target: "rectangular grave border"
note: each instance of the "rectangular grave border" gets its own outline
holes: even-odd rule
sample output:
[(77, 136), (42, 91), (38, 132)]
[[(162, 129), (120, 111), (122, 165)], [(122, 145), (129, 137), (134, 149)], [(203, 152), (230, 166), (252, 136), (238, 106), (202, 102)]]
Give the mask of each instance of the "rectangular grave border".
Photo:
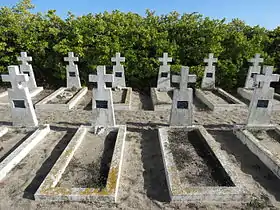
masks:
[[(152, 101), (154, 111), (160, 111), (171, 110), (172, 104), (172, 100), (171, 98), (170, 103), (164, 103), (159, 101), (158, 96), (158, 92), (160, 92), (160, 89), (156, 88), (151, 88), (150, 91), (150, 93)], [(173, 87), (167, 90), (162, 91), (164, 92), (167, 92), (175, 90), (174, 89)]]
[[(249, 198), (249, 191), (246, 189), (245, 184), (238, 176), (239, 175), (235, 172), (235, 168), (230, 164), (230, 160), (226, 153), (222, 150), (220, 145), (206, 130), (203, 126), (197, 125), (192, 126), (177, 126), (166, 128), (160, 128), (158, 129), (160, 145), (163, 159), (167, 183), (171, 200), (176, 202), (177, 201), (192, 202), (213, 203), (236, 202), (246, 202)], [(235, 186), (231, 187), (190, 187), (183, 190), (181, 183), (171, 150), (169, 149), (168, 130), (174, 128), (187, 128), (191, 131), (192, 130), (197, 129), (205, 140), (217, 158), (228, 175), (231, 179)]]
[(250, 151), (258, 157), (280, 180), (280, 159), (275, 156), (272, 152), (260, 143), (260, 141), (248, 130), (263, 130), (274, 129), (279, 135), (280, 133), (280, 126), (271, 124), (272, 125), (262, 126), (245, 126), (236, 125), (234, 128), (233, 132), (240, 141), (248, 147)]
[(99, 192), (99, 189), (91, 188), (70, 188), (56, 187), (64, 172), (81, 143), (82, 142), (87, 131), (93, 128), (90, 126), (80, 126), (76, 133), (71, 140), (40, 186), (34, 196), (36, 200), (59, 201), (104, 201), (108, 202), (117, 203), (118, 201), (118, 189), (120, 180), (123, 157), (125, 141), (126, 133), (126, 125), (120, 125), (118, 126), (110, 126), (107, 128), (114, 128), (118, 130), (117, 137), (113, 154), (111, 164), (105, 189)]
[[(247, 105), (227, 92), (220, 88), (214, 88), (212, 91), (216, 91), (225, 97), (229, 100), (233, 102), (235, 104), (221, 104), (215, 103), (211, 100), (209, 98), (201, 89), (196, 89), (195, 94), (200, 100), (212, 110), (215, 111), (219, 111), (230, 110), (238, 108), (247, 108)], [(211, 90), (207, 90), (207, 91), (211, 91)]]
[(66, 110), (70, 110), (76, 105), (84, 95), (86, 95), (88, 88), (86, 87), (81, 88), (66, 104), (48, 104), (48, 102), (55, 98), (55, 97), (63, 92), (67, 89), (66, 87), (62, 87), (60, 88), (54, 92), (37, 103), (35, 104), (35, 108), (36, 110), (47, 111), (45, 110), (54, 111), (59, 110), (63, 111)]
[[(44, 139), (46, 135), (50, 132), (50, 126), (48, 124), (41, 126), (37, 127), (33, 133), (10, 154), (0, 163), (0, 181), (4, 178), (5, 178), (8, 173), (23, 159), (24, 159), (29, 152), (42, 140)], [(4, 135), (4, 134), (8, 132), (8, 128), (0, 128), (0, 137)]]
[(130, 87), (121, 87), (121, 90), (126, 90), (125, 102), (123, 103), (121, 103), (115, 104), (113, 102), (114, 110), (130, 110), (131, 108), (132, 92), (132, 88)]
[[(249, 101), (251, 101), (251, 99), (253, 95), (253, 89), (242, 88), (238, 88), (237, 91), (240, 96)], [(274, 100), (279, 101), (279, 103), (273, 104), (273, 108), (271, 108), (275, 111), (280, 111), (280, 95), (276, 93), (274, 93)]]

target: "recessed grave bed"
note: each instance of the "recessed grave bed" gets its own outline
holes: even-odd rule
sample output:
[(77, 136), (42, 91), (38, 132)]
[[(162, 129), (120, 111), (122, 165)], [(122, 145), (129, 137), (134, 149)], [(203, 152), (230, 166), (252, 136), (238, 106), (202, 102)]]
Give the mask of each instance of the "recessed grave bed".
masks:
[(198, 98), (210, 108), (210, 109), (214, 111), (218, 111), (229, 110), (237, 108), (247, 107), (246, 104), (245, 104), (233, 96), (222, 89), (220, 88), (216, 88), (212, 90), (206, 90), (196, 89), (195, 93)]
[(88, 88), (86, 87), (79, 89), (62, 87), (40, 101), (35, 105), (35, 109), (42, 110), (48, 110), (52, 111), (59, 110), (68, 110), (72, 109), (87, 92)]
[[(244, 88), (238, 88), (238, 90), (237, 91), (240, 96), (249, 101), (251, 101), (251, 99), (253, 95), (253, 90), (248, 89)], [(280, 95), (276, 93), (274, 93), (273, 108), (273, 110), (278, 111), (280, 110)]]
[(87, 126), (81, 126), (67, 146), (35, 194), (35, 200), (62, 201), (93, 201), (118, 202), (118, 187), (121, 173), (121, 169), (126, 131), (126, 126), (105, 127), (105, 131), (97, 135), (93, 133), (93, 127)]
[(2, 180), (21, 160), (49, 133), (50, 129), (49, 125), (44, 125), (37, 128), (33, 128), (11, 127), (7, 127), (1, 126), (0, 129), (0, 180)]
[(114, 108), (116, 110), (130, 110), (131, 106), (132, 88), (128, 87), (123, 87), (121, 88), (112, 88), (112, 93)]
[(207, 203), (239, 202), (245, 199), (248, 192), (238, 177), (227, 156), (221, 149), (220, 146), (206, 130), (203, 126), (176, 127), (162, 128), (158, 130), (164, 165), (169, 191), (172, 201), (200, 202)]
[(241, 141), (244, 144), (250, 149), (252, 153), (256, 155), (280, 180), (280, 127), (277, 125), (270, 125), (272, 126), (260, 127), (255, 127), (238, 126), (234, 129), (234, 133)]
[(156, 88), (151, 88), (151, 97), (153, 105), (154, 111), (159, 111), (170, 110), (172, 105), (173, 89), (172, 89), (168, 91), (160, 91)]

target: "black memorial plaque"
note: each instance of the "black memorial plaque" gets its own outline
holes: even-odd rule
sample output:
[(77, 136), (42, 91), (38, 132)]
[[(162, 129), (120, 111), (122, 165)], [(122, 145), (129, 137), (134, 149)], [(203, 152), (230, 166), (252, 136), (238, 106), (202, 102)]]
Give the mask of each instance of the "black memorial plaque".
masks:
[(251, 73), (251, 78), (254, 78), (254, 75), (257, 75), (257, 73)]
[(161, 75), (161, 77), (168, 77), (168, 73), (164, 72), (162, 72)]
[(30, 73), (26, 71), (24, 71), (23, 74), (27, 74), (28, 76), (29, 77), (30, 77)]
[(15, 108), (26, 108), (25, 103), (25, 101), (23, 100), (13, 100), (14, 109)]
[(108, 109), (108, 101), (104, 100), (96, 100), (96, 108)]
[(69, 72), (69, 76), (72, 77), (76, 77), (76, 72)]
[(208, 78), (212, 78), (213, 77), (213, 73), (206, 73), (206, 77)]
[(258, 108), (267, 108), (269, 103), (269, 100), (258, 100), (257, 107)]
[(188, 101), (178, 101), (177, 104), (177, 108), (180, 109), (188, 109)]
[(122, 72), (115, 72), (115, 77), (122, 77)]

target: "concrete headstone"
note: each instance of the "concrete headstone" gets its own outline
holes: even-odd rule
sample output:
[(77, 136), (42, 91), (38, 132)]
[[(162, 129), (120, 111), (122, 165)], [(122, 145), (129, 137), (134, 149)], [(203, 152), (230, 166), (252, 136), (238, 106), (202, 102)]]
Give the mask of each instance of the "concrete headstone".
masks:
[(104, 66), (97, 66), (97, 75), (89, 75), (89, 82), (97, 82), (97, 89), (93, 89), (92, 109), (94, 117), (97, 117), (93, 121), (92, 125), (95, 126), (115, 126), (115, 119), (112, 94), (111, 88), (106, 88), (106, 83), (104, 82), (112, 82), (113, 84), (114, 78), (112, 74), (106, 74), (106, 67)]
[(204, 59), (204, 62), (208, 64), (207, 65), (205, 68), (204, 75), (201, 86), (202, 89), (214, 89), (215, 87), (215, 65), (214, 67), (213, 63), (217, 63), (218, 59), (216, 58), (214, 58), (214, 54), (212, 53), (210, 53), (209, 56), (209, 58)]
[(12, 121), (14, 126), (36, 126), (38, 125), (38, 121), (36, 115), (32, 102), (28, 87), (26, 86), (26, 82), (27, 82), (29, 78), (27, 74), (20, 74), (20, 72), (18, 66), (9, 66), (8, 68), (9, 72), (9, 75), (1, 75), (4, 82), (10, 82), (12, 87), (11, 89), (8, 89), (8, 94), (10, 102), (11, 107), (11, 111)]
[(254, 75), (254, 81), (255, 87), (249, 108), (249, 114), (247, 120), (247, 125), (250, 126), (265, 126), (270, 125), (270, 121), (273, 108), (274, 88), (270, 88), (270, 83), (279, 81), (279, 75), (277, 74), (272, 74), (273, 70), (273, 66), (264, 66), (263, 70), (263, 74)]
[(252, 63), (253, 63), (253, 66), (250, 66), (249, 69), (246, 80), (245, 84), (245, 88), (248, 89), (253, 89), (254, 87), (253, 88), (254, 82), (254, 75), (260, 74), (261, 72), (261, 66), (259, 64), (263, 62), (265, 60), (262, 58), (260, 58), (260, 54), (256, 54), (254, 58), (247, 60)]
[(37, 88), (37, 86), (33, 70), (32, 65), (28, 63), (28, 62), (32, 61), (32, 57), (27, 56), (27, 53), (25, 52), (21, 52), (21, 56), (16, 58), (18, 59), (17, 60), (21, 62), (20, 67), (20, 73), (23, 74), (27, 74), (29, 78), (29, 79), (26, 83), (26, 84), (29, 89), (29, 91), (31, 91)]
[(120, 62), (125, 62), (125, 57), (121, 57), (120, 54), (121, 53), (116, 53), (116, 57), (112, 57), (111, 60), (111, 61), (116, 63), (117, 64), (113, 66), (113, 70), (114, 82), (113, 81), (112, 86), (113, 88), (118, 87), (126, 87), (125, 76), (124, 70), (124, 66), (120, 64), (122, 63)]
[(75, 62), (79, 61), (78, 57), (74, 57), (74, 53), (73, 52), (69, 52), (68, 55), (68, 57), (64, 57), (64, 61), (69, 62), (69, 63), (66, 68), (67, 72), (67, 88), (71, 88), (76, 87), (74, 88), (80, 89), (81, 88), (81, 84), (80, 80), (78, 66), (73, 62)]
[(172, 58), (170, 57), (168, 57), (168, 53), (163, 53), (163, 57), (158, 59), (160, 60), (158, 61), (162, 62), (162, 65), (160, 67), (158, 77), (157, 83), (157, 87), (159, 91), (167, 91), (171, 88), (170, 83), (170, 65), (169, 67), (168, 62), (172, 62)]
[(185, 66), (182, 66), (181, 71), (181, 76), (175, 75), (172, 76), (172, 82), (175, 83), (180, 83), (180, 88), (174, 90), (173, 95), (172, 108), (170, 118), (170, 125), (173, 126), (191, 126), (192, 124), (193, 114), (193, 110), (192, 106), (193, 102), (193, 92), (192, 88), (188, 88), (188, 83), (195, 83), (196, 81), (196, 75), (189, 75), (189, 67)]

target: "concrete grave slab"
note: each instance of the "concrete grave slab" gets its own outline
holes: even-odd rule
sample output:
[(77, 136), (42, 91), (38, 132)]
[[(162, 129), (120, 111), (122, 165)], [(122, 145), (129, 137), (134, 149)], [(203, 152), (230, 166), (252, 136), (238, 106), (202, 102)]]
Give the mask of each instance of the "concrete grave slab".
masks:
[(64, 61), (69, 62), (69, 63), (66, 68), (67, 88), (69, 89), (73, 88), (73, 87), (77, 89), (81, 89), (82, 88), (80, 80), (78, 66), (73, 62), (75, 62), (79, 61), (78, 57), (74, 57), (74, 53), (73, 52), (69, 52), (68, 55), (68, 57), (64, 57)]
[(27, 86), (29, 90), (31, 97), (33, 97), (40, 93), (42, 90), (43, 92), (43, 87), (38, 87), (36, 81), (32, 66), (32, 65), (28, 63), (28, 62), (32, 61), (32, 57), (27, 56), (27, 53), (25, 52), (21, 52), (21, 56), (16, 58), (18, 59), (17, 60), (21, 62), (20, 67), (20, 73), (23, 74), (27, 74), (29, 78), (29, 79), (26, 83)]
[(38, 125), (38, 121), (36, 115), (30, 95), (28, 88), (25, 83), (28, 81), (29, 77), (25, 74), (20, 74), (18, 66), (10, 66), (8, 67), (9, 73), (9, 75), (2, 75), (2, 80), (5, 82), (10, 82), (12, 87), (11, 89), (8, 89), (8, 94), (10, 106), (11, 110), (12, 122), (14, 126), (36, 126)]
[[(118, 191), (121, 173), (126, 133), (126, 126), (120, 126), (106, 127), (103, 134), (94, 134), (94, 128), (89, 126), (80, 126), (80, 127), (67, 146), (45, 179), (40, 186), (35, 194), (35, 200), (60, 201), (79, 201), (90, 202), (92, 201), (118, 202)], [(68, 169), (72, 159), (79, 156), (79, 150), (81, 152), (85, 149), (90, 150), (88, 149), (93, 147), (86, 144), (93, 143), (94, 138), (99, 138), (102, 136), (103, 141), (101, 141), (102, 146), (108, 129), (112, 131), (117, 132), (110, 166), (107, 175), (107, 179), (104, 188), (93, 188), (89, 187), (85, 188), (77, 187), (73, 186), (73, 183), (64, 183), (68, 181), (63, 181), (63, 177)], [(91, 152), (92, 156), (94, 156), (95, 152)]]
[(132, 88), (128, 87), (124, 87), (120, 88), (112, 88), (112, 92), (113, 102), (114, 110), (130, 110), (131, 108), (132, 92)]
[(112, 83), (112, 87), (114, 88), (119, 87), (126, 87), (125, 76), (124, 70), (124, 66), (120, 64), (122, 63), (120, 62), (125, 62), (125, 57), (121, 57), (119, 51), (117, 54), (116, 52), (116, 57), (112, 57), (111, 60), (111, 61), (116, 63), (117, 64), (113, 66), (113, 73), (114, 79)]
[[(0, 144), (2, 148), (1, 153), (3, 153), (0, 158), (0, 181), (7, 176), (7, 175), (21, 160), (25, 158), (28, 153), (41, 141), (45, 138), (46, 135), (50, 132), (50, 128), (49, 125), (45, 125), (35, 128), (29, 128), (29, 130), (32, 130), (31, 135), (22, 142), (21, 143), (22, 140), (17, 138), (21, 137), (21, 134), (19, 134), (18, 130), (16, 134), (13, 130), (17, 127), (10, 127), (9, 129), (5, 128), (0, 128), (0, 140), (9, 134), (8, 139), (2, 140)], [(14, 148), (6, 148), (5, 142), (6, 143), (12, 143), (8, 141), (14, 141), (12, 147)], [(22, 130), (27, 128), (18, 128), (16, 129)], [(22, 135), (25, 136), (26, 134)]]
[(71, 88), (71, 89), (64, 87), (62, 87), (57, 90), (37, 103), (35, 105), (36, 110), (46, 111), (69, 110), (70, 110), (78, 104), (81, 99), (85, 96), (89, 88), (85, 87), (84, 87), (80, 89)]
[(97, 75), (89, 75), (89, 81), (92, 82), (97, 82), (97, 89), (95, 88), (93, 89), (92, 108), (93, 115), (92, 124), (94, 126), (115, 126), (115, 117), (114, 110), (112, 93), (111, 88), (106, 88), (106, 82), (113, 82), (114, 80), (114, 76), (110, 74), (106, 74), (106, 67), (104, 66), (97, 66)]
[(170, 110), (172, 105), (173, 90), (165, 91), (161, 91), (157, 88), (150, 88), (151, 92), (150, 93), (152, 101), (154, 111), (159, 111)]
[(233, 132), (241, 142), (247, 146), (251, 152), (257, 156), (280, 180), (280, 129), (279, 125), (274, 125), (270, 124), (265, 126), (244, 126), (236, 125)]
[[(165, 171), (168, 188), (171, 199), (173, 202), (180, 201), (195, 203), (195, 202), (204, 203), (222, 203), (235, 202), (239, 203), (248, 201), (250, 193), (246, 188), (243, 180), (239, 178), (231, 161), (226, 152), (222, 150), (220, 145), (206, 130), (203, 126), (196, 125), (192, 126), (178, 126), (166, 128), (159, 128), (158, 131), (161, 149)], [(181, 172), (176, 161), (179, 157), (177, 153), (174, 153), (174, 147), (179, 147), (186, 152), (191, 152), (192, 158), (196, 157), (201, 158), (197, 151), (198, 151), (196, 147), (207, 148), (207, 151), (212, 155), (207, 155), (207, 158), (212, 157), (215, 162), (208, 170), (214, 170), (219, 172), (223, 178), (215, 184), (213, 183), (207, 183), (211, 181), (206, 177), (204, 182), (202, 181), (198, 182), (189, 180), (188, 178), (184, 179), (185, 173)], [(175, 132), (184, 132), (187, 134), (181, 135), (177, 135), (173, 133), (175, 139), (176, 138), (185, 137), (186, 139), (178, 139), (178, 141), (186, 143), (186, 142), (191, 141), (196, 142), (196, 146), (191, 142), (192, 151), (182, 149), (180, 145), (172, 146), (175, 142), (171, 138), (169, 132)], [(188, 139), (190, 137), (189, 133), (196, 134), (195, 139)], [(204, 172), (201, 176), (210, 176), (211, 173)], [(197, 165), (196, 163), (195, 167), (202, 167), (202, 165)], [(184, 164), (181, 159), (179, 163)], [(201, 153), (205, 154), (205, 150)], [(190, 160), (186, 161), (190, 164)], [(201, 140), (201, 143), (197, 142)], [(189, 154), (185, 154), (187, 157)]]
[(196, 97), (200, 100), (212, 110), (217, 112), (227, 110), (231, 110), (239, 108), (247, 108), (247, 105), (227, 92), (220, 88), (215, 88), (211, 90), (208, 90), (196, 89), (195, 93)]

